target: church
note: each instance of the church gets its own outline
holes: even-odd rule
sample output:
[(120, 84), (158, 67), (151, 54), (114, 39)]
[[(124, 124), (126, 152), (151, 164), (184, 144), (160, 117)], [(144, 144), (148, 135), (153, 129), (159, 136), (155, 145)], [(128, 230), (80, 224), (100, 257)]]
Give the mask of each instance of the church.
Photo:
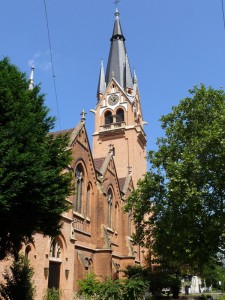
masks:
[[(88, 273), (92, 272), (104, 279), (105, 277), (118, 278), (122, 276), (121, 272), (127, 265), (144, 264), (146, 254), (145, 249), (133, 244), (132, 235), (134, 228), (132, 221), (132, 214), (122, 212), (126, 200), (137, 185), (137, 181), (145, 174), (147, 168), (146, 155), (146, 136), (143, 128), (146, 123), (143, 119), (137, 77), (130, 67), (123, 33), (121, 28), (119, 12), (116, 8), (115, 18), (106, 70), (101, 62), (97, 93), (97, 104), (91, 111), (94, 115), (93, 149), (91, 149), (85, 126), (85, 112), (81, 112), (81, 119), (75, 128), (53, 133), (58, 134), (68, 133), (70, 140), (68, 145), (72, 153), (72, 162), (66, 171), (73, 173), (73, 187), (74, 193), (68, 198), (64, 200), (70, 204), (71, 209), (62, 215), (62, 229), (61, 234), (53, 239), (39, 234), (35, 235), (33, 241), (23, 246), (21, 253), (28, 257), (35, 273), (33, 278), (36, 289), (36, 300), (41, 300), (47, 288), (60, 288), (63, 294), (63, 299), (73, 299), (73, 295), (78, 289), (77, 280), (81, 279)], [(2, 274), (6, 264), (0, 264), (0, 274)], [(90, 103), (91, 108), (95, 103)]]

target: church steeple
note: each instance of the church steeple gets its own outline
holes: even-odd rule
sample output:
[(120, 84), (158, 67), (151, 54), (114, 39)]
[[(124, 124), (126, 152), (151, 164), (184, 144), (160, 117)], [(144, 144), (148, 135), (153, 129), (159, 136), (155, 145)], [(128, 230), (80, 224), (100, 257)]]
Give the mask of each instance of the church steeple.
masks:
[[(115, 163), (118, 178), (127, 178), (127, 168), (132, 167), (132, 179), (135, 187), (139, 178), (140, 179), (146, 171), (146, 137), (143, 126), (145, 123), (143, 119), (139, 92), (136, 73), (132, 74), (128, 59), (125, 43), (125, 38), (121, 26), (119, 18), (119, 10), (116, 8), (114, 25), (113, 30), (107, 67), (105, 77), (104, 72), (103, 63), (101, 63), (100, 73), (97, 92), (98, 100), (95, 109), (90, 111), (95, 112), (95, 131), (93, 134), (93, 158), (104, 158), (108, 151), (109, 144), (114, 144), (114, 154), (113, 158)], [(118, 0), (114, 1), (118, 4)]]
[(109, 55), (107, 68), (106, 73), (106, 85), (107, 87), (112, 78), (113, 74), (115, 79), (123, 89), (124, 91), (127, 87), (132, 88), (133, 86), (132, 76), (128, 59), (125, 43), (125, 38), (123, 34), (119, 18), (120, 13), (119, 12), (117, 8), (116, 9), (114, 26), (112, 36), (110, 40), (111, 42), (110, 51)]

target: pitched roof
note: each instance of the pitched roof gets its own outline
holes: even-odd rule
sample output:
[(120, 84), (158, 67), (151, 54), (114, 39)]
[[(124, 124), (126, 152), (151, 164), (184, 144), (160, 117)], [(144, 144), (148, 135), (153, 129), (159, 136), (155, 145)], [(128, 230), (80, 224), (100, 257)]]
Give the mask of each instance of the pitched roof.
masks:
[(52, 132), (49, 133), (52, 134), (54, 136), (60, 135), (71, 134), (74, 129), (75, 128), (70, 128), (72, 129), (68, 129)]
[(103, 158), (98, 158), (94, 159), (95, 170), (96, 169), (99, 173), (100, 171), (102, 166), (105, 159), (105, 157), (101, 157)]
[(126, 177), (122, 177), (124, 178), (120, 178), (118, 179), (119, 183), (120, 190), (122, 191), (125, 183)]

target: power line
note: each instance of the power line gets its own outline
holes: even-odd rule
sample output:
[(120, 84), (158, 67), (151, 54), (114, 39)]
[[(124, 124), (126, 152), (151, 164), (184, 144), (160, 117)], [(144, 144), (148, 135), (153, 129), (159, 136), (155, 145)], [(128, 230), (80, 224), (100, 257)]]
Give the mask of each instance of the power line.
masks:
[(52, 49), (50, 35), (49, 25), (48, 18), (46, 2), (46, 0), (44, 0), (45, 14), (46, 20), (46, 24), (47, 28), (48, 38), (50, 54), (51, 63), (52, 69), (52, 73), (54, 86), (55, 98), (56, 98), (57, 110), (58, 117), (59, 129), (61, 130), (60, 118), (59, 107), (57, 92), (56, 83), (56, 78), (54, 68), (53, 60)]
[(222, 10), (223, 20), (224, 28), (225, 30), (225, 21), (224, 8), (223, 0), (221, 0)]

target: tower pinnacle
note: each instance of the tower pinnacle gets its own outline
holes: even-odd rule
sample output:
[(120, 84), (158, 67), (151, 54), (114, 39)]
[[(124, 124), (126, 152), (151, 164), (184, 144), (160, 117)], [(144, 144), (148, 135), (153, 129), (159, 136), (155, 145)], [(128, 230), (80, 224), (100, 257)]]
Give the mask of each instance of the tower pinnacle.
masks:
[(27, 89), (32, 90), (33, 90), (34, 86), (34, 66), (31, 67), (31, 72), (29, 82), (29, 88)]
[(103, 61), (101, 61), (101, 65), (100, 69), (99, 80), (98, 84), (97, 95), (98, 99), (102, 98), (101, 97), (101, 95), (103, 95), (106, 89), (106, 85), (105, 78), (104, 70)]

